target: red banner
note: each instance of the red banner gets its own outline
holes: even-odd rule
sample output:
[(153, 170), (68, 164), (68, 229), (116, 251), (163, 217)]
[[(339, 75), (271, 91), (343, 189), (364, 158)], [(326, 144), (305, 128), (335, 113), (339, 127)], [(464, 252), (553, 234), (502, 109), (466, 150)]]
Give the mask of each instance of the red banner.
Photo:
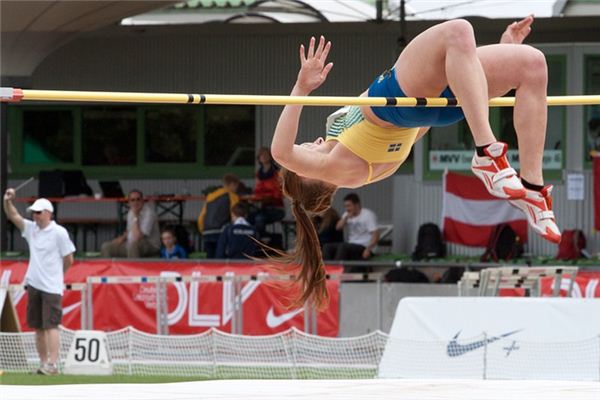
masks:
[[(600, 288), (598, 284), (600, 281), (600, 272), (594, 272), (582, 271), (577, 274), (574, 284), (573, 282), (572, 297), (583, 298), (593, 298), (600, 297)], [(551, 278), (543, 278), (541, 284), (542, 296), (552, 296), (554, 287), (553, 283), (555, 279)], [(560, 295), (562, 297), (567, 297), (567, 292), (571, 284), (571, 277), (563, 277), (561, 282)]]
[[(577, 275), (572, 288), (572, 297), (579, 298), (600, 298), (600, 272), (596, 272), (580, 271)], [(541, 278), (541, 295), (544, 297), (549, 297), (553, 296), (554, 288), (554, 278), (552, 277)], [(526, 292), (522, 289), (502, 289), (499, 296), (516, 297), (523, 297)], [(563, 277), (561, 281), (560, 296), (563, 297), (567, 297), (567, 293), (571, 285), (571, 279), (568, 275)]]
[[(169, 334), (189, 334), (198, 333), (214, 327), (230, 333), (233, 306), (230, 294), (233, 289), (231, 282), (172, 282), (167, 285)], [(93, 328), (106, 331), (116, 330), (130, 325), (138, 329), (151, 333), (156, 333), (156, 284), (95, 284), (93, 288)], [(90, 260), (77, 262), (66, 272), (65, 283), (85, 283), (88, 276), (165, 276), (222, 275), (229, 273), (237, 275), (254, 275), (268, 270), (264, 266), (253, 264), (213, 264), (162, 261)], [(249, 335), (266, 335), (284, 331), (292, 327), (304, 330), (304, 313), (302, 309), (288, 309), (285, 301), (290, 297), (289, 283), (260, 282), (254, 279), (242, 283), (241, 296), (243, 304), (243, 333)], [(337, 336), (339, 327), (339, 281), (330, 279), (327, 283), (330, 299), (329, 307), (317, 315), (317, 332), (323, 336)], [(63, 300), (63, 325), (71, 329), (79, 329), (81, 317), (81, 296), (79, 291), (65, 290)], [(0, 260), (0, 278), (14, 284), (23, 283), (27, 265), (26, 261)], [(30, 330), (26, 325), (26, 293), (22, 292), (13, 296), (23, 330)], [(342, 267), (327, 267), (328, 274), (342, 273)]]

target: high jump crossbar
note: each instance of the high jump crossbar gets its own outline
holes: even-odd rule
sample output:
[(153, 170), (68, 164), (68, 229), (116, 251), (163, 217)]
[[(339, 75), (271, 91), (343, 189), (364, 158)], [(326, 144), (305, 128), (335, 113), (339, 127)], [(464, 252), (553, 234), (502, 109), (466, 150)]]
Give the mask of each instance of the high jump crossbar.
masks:
[[(392, 106), (415, 107), (452, 107), (461, 106), (457, 98), (420, 98), (408, 97), (404, 98), (386, 97), (355, 97), (333, 96), (290, 96), (268, 95), (206, 94), (146, 93), (132, 92), (74, 91), (23, 89), (4, 87), (0, 87), (0, 102), (36, 101), (49, 102), (99, 102), (122, 103), (156, 103), (179, 104), (218, 104), (241, 105), (296, 105), (319, 106)], [(590, 105), (600, 104), (600, 95), (577, 95), (575, 96), (547, 96), (547, 104), (551, 106)], [(500, 97), (490, 99), (489, 105), (495, 107), (510, 107), (515, 105), (515, 97)]]

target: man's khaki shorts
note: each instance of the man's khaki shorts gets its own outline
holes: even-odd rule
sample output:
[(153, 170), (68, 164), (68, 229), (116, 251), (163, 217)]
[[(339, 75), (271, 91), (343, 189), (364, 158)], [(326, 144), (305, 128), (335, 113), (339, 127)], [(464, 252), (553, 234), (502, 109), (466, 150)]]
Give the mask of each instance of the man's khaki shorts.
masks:
[(62, 319), (62, 296), (57, 294), (48, 293), (37, 289), (28, 285), (27, 290), (28, 294), (27, 317), (27, 323), (30, 328), (37, 329), (44, 329), (57, 328)]

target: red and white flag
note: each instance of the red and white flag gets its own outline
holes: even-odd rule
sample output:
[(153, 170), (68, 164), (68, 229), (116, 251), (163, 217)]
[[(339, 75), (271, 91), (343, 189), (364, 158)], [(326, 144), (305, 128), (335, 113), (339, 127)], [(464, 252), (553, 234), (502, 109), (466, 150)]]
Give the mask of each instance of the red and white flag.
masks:
[(442, 211), (444, 239), (448, 242), (477, 247), (486, 247), (493, 229), (498, 225), (504, 223), (509, 223), (522, 242), (527, 242), (527, 223), (526, 216), (518, 209), (510, 205), (507, 200), (499, 199), (489, 194), (482, 182), (476, 176), (468, 176), (446, 171), (444, 175), (443, 211)]

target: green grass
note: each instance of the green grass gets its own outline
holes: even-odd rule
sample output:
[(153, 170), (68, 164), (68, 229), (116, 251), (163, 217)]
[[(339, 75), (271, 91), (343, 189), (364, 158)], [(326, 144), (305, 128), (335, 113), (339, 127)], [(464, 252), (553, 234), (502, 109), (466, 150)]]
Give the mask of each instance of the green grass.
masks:
[[(348, 368), (336, 367), (332, 368), (312, 367), (299, 367), (293, 372), (290, 368), (282, 367), (257, 367), (219, 366), (214, 370), (199, 369), (186, 371), (189, 376), (179, 376), (169, 375), (169, 370), (154, 370), (164, 375), (129, 375), (119, 374), (108, 376), (69, 375), (46, 376), (29, 373), (10, 373), (6, 372), (0, 376), (0, 385), (53, 385), (76, 384), (129, 383), (159, 383), (193, 381), (198, 381), (214, 379), (372, 379), (376, 375), (375, 368)], [(141, 372), (134, 368), (132, 372), (136, 374)]]
[(201, 377), (156, 376), (136, 376), (122, 375), (100, 376), (74, 375), (67, 375), (47, 376), (31, 374), (5, 373), (0, 376), (0, 385), (53, 385), (76, 384), (95, 384), (134, 383), (156, 383), (179, 382), (205, 380)]

